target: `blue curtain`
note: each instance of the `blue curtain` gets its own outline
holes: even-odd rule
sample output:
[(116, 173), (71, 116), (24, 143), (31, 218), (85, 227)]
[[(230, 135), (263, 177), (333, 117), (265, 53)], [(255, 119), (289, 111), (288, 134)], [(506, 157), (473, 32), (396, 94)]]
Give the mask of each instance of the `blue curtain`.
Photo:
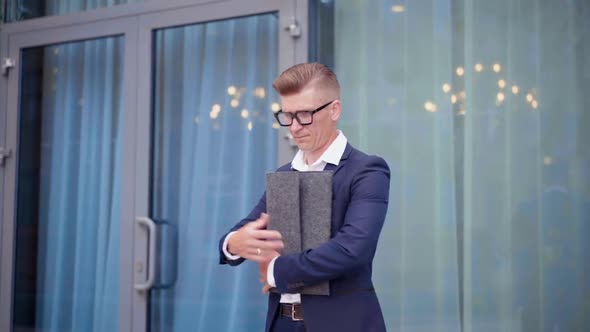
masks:
[(271, 109), (275, 103), (271, 85), (278, 72), (278, 23), (275, 14), (255, 16), (161, 30), (155, 32), (155, 58), (151, 216), (160, 224), (159, 286), (150, 293), (150, 326), (153, 331), (259, 331), (263, 329), (266, 309), (266, 296), (260, 292), (257, 265), (247, 262), (238, 268), (218, 265), (218, 238), (249, 212), (264, 191), (265, 172), (276, 168), (277, 128), (273, 121)]
[[(45, 47), (43, 52), (42, 99), (40, 119), (39, 219), (35, 328), (50, 331), (115, 331), (118, 327), (120, 226), (121, 150), (122, 96), (124, 37), (111, 37)], [(69, 1), (57, 0), (44, 3), (44, 15), (61, 15), (71, 12), (115, 5), (123, 1)]]
[(317, 1), (321, 22), (334, 22), (332, 27), (319, 24), (320, 42), (333, 42), (333, 51), (320, 45), (319, 60), (332, 62), (343, 85), (343, 132), (360, 148), (386, 157), (393, 171), (389, 211), (375, 262), (374, 277), (389, 329), (398, 331), (581, 331), (590, 329), (590, 202), (590, 150), (589, 146), (590, 100), (586, 91), (590, 81), (590, 3), (580, 0), (559, 2), (539, 0), (431, 0), (399, 1)]
[(46, 47), (44, 51), (40, 134), (39, 195), (37, 274), (36, 328), (48, 331), (101, 331), (117, 329), (118, 302), (120, 203), (120, 164), (121, 94), (123, 41), (122, 36)]

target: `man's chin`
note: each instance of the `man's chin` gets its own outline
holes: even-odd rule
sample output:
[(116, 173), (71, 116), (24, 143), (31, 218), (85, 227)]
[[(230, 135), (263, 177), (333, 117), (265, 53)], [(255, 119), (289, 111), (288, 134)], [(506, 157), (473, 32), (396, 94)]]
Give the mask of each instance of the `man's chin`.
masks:
[(306, 149), (307, 145), (305, 141), (300, 139), (294, 138), (293, 137), (293, 142), (295, 143), (298, 148), (299, 149), (303, 151)]
[(309, 150), (309, 144), (308, 144), (301, 142), (297, 142), (297, 141), (295, 142), (299, 150), (301, 150), (303, 152), (308, 152)]

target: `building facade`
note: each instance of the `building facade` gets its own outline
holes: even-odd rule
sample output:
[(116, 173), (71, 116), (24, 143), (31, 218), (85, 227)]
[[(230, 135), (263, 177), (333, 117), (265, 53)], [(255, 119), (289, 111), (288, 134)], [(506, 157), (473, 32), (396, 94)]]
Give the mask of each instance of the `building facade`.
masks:
[(246, 214), (263, 192), (265, 173), (292, 159), (295, 149), (285, 130), (274, 123), (272, 114), (281, 107), (271, 82), (282, 70), (300, 62), (317, 61), (331, 65), (341, 81), (343, 113), (340, 128), (355, 147), (386, 158), (392, 172), (389, 210), (374, 263), (374, 280), (389, 331), (585, 331), (590, 329), (590, 143), (590, 58), (590, 3), (584, 0), (555, 1), (541, 0), (384, 0), (370, 1), (348, 0), (69, 0), (27, 1), (3, 0), (1, 8), (0, 55), (0, 331), (257, 331), (263, 328), (267, 298), (260, 293), (257, 268), (253, 263), (234, 270), (217, 265), (217, 238)]

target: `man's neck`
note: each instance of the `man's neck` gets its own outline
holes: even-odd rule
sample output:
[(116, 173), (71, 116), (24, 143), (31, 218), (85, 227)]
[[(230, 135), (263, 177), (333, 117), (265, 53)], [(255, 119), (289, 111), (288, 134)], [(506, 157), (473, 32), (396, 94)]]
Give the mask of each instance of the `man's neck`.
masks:
[(336, 129), (328, 141), (320, 148), (313, 151), (308, 152), (304, 152), (303, 157), (304, 161), (308, 166), (311, 165), (317, 161), (336, 139), (339, 133)]

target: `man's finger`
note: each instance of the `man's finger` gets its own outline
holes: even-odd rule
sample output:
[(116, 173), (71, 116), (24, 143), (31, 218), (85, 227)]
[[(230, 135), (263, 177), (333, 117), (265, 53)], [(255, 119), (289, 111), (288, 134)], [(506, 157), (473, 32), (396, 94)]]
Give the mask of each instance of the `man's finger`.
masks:
[(269, 249), (280, 253), (284, 248), (284, 242), (280, 240), (275, 240), (273, 241), (264, 241), (265, 243), (265, 249)]
[(265, 284), (262, 288), (262, 293), (265, 294), (269, 292), (272, 288), (273, 287), (268, 284)]
[(262, 213), (258, 219), (254, 221), (247, 224), (250, 228), (255, 229), (264, 229), (266, 228), (268, 224), (269, 218), (268, 214), (264, 213)]
[(260, 254), (264, 253), (268, 253), (268, 251), (274, 251), (281, 252), (284, 247), (283, 241), (279, 240), (254, 240), (248, 243), (248, 253), (253, 254), (258, 254), (258, 248), (262, 251)]
[[(278, 250), (274, 248), (284, 246), (279, 241), (258, 241), (259, 244), (248, 248), (244, 253), (244, 255), (260, 257), (262, 262), (266, 261), (270, 261), (271, 258), (273, 258), (279, 254)], [(271, 242), (279, 242), (279, 243), (274, 244)], [(242, 257), (246, 258), (245, 256)]]
[(260, 216), (258, 220), (262, 223), (262, 225), (266, 228), (270, 219), (269, 215), (268, 214), (263, 212)]
[(282, 237), (281, 233), (275, 230), (255, 230), (251, 232), (251, 233), (253, 237), (258, 239), (265, 240), (280, 240), (283, 238)]

